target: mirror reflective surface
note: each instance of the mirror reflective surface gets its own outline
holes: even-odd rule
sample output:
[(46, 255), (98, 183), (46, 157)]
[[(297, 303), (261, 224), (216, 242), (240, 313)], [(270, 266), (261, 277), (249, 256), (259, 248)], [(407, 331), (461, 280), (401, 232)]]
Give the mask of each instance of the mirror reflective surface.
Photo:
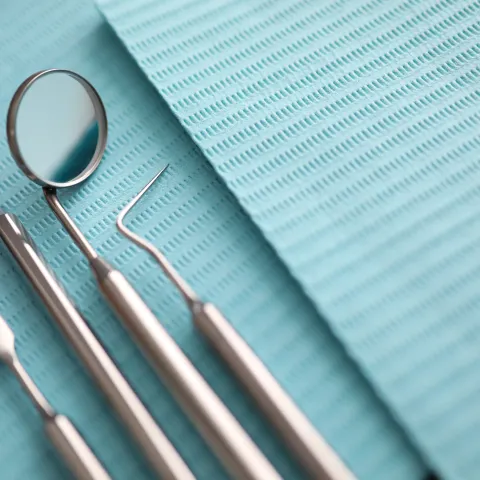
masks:
[(33, 80), (24, 90), (16, 106), (13, 129), (17, 153), (17, 162), (31, 177), (45, 185), (66, 186), (80, 177), (91, 167), (95, 157), (104, 153), (96, 150), (102, 144), (100, 135), (107, 132), (101, 132), (98, 119), (99, 112), (94, 100), (95, 91), (82, 83), (81, 79), (63, 71), (50, 71), (42, 74)]

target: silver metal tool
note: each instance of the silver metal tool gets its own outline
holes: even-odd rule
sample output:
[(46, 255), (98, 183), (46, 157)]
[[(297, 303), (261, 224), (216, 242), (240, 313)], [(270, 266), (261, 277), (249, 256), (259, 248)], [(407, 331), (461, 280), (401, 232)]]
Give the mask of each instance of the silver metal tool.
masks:
[(262, 362), (215, 305), (203, 302), (157, 247), (125, 227), (124, 218), (166, 169), (167, 165), (123, 208), (117, 218), (117, 226), (120, 232), (137, 245), (145, 250), (156, 260), (170, 280), (182, 295), (191, 313), (194, 324), (213, 346), (256, 401), (264, 413), (282, 437), (287, 445), (314, 479), (345, 480), (355, 478), (351, 472), (280, 385)]
[(107, 480), (111, 478), (95, 455), (70, 420), (65, 416), (57, 413), (42, 394), (19, 361), (15, 348), (15, 338), (13, 332), (5, 320), (0, 315), (0, 360), (4, 362), (16, 376), (22, 386), (29, 396), (44, 422), (44, 428), (51, 441), (75, 477), (80, 480)]
[(98, 94), (86, 80), (70, 71), (49, 70), (33, 75), (22, 84), (15, 94), (11, 103), (7, 119), (8, 140), (12, 153), (18, 164), (28, 177), (43, 186), (46, 199), (52, 210), (89, 261), (100, 290), (151, 363), (161, 378), (230, 474), (240, 480), (275, 480), (280, 478), (277, 472), (231, 413), (163, 327), (136, 291), (122, 274), (100, 257), (68, 215), (57, 197), (56, 188), (72, 186), (83, 181), (92, 174), (99, 164), (106, 145), (107, 125), (106, 114)]
[(0, 210), (0, 237), (39, 295), (51, 315), (56, 321), (65, 336), (76, 351), (85, 366), (119, 417), (145, 454), (157, 475), (163, 479), (174, 480), (194, 480), (195, 478), (175, 448), (170, 442), (136, 394), (70, 299), (52, 272), (32, 239), (18, 218), (14, 214), (5, 213)]

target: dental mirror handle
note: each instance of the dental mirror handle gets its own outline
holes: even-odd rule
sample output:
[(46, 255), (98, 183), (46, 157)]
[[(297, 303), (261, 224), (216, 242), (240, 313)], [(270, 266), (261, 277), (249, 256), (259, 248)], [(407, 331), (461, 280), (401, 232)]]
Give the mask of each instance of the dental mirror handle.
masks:
[(163, 327), (158, 320), (124, 276), (99, 257), (89, 261), (96, 276), (99, 287), (105, 297), (130, 332), (165, 384), (180, 404), (231, 475), (238, 480), (277, 480), (281, 478), (274, 468), (235, 418)]
[(135, 439), (149, 460), (154, 470), (162, 479), (175, 480), (195, 480), (194, 476), (177, 451), (160, 428), (87, 324), (50, 270), (35, 244), (17, 217), (0, 211), (0, 236), (15, 259), (35, 289), (64, 334), (76, 351), (83, 363), (131, 434)]
[(308, 419), (279, 384), (264, 364), (223, 315), (213, 304), (193, 301), (191, 308), (195, 325), (209, 341), (243, 384), (281, 435), (287, 445), (302, 463), (313, 478), (325, 480), (355, 480), (354, 476), (335, 452), (317, 431)]

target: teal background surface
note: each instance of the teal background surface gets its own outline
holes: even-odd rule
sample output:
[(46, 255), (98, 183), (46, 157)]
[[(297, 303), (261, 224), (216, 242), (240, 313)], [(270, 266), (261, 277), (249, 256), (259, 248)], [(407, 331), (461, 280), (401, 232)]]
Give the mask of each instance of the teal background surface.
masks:
[[(103, 97), (110, 122), (109, 145), (98, 173), (80, 187), (60, 194), (63, 202), (95, 247), (130, 278), (167, 328), (287, 479), (303, 478), (252, 405), (192, 327), (182, 302), (152, 261), (116, 233), (113, 222), (120, 208), (159, 169), (170, 162), (168, 173), (136, 210), (131, 226), (157, 244), (202, 295), (217, 302), (287, 390), (357, 474), (364, 479), (420, 479), (427, 467), (304, 293), (267, 242), (131, 58), (91, 2), (76, 0), (19, 1), (3, 5), (0, 17), (0, 128), (4, 130), (7, 105), (19, 82), (34, 71), (54, 67), (74, 69), (91, 81)], [(164, 389), (96, 291), (85, 262), (48, 209), (37, 186), (28, 182), (15, 166), (4, 137), (0, 137), (0, 206), (18, 214), (94, 329), (199, 478), (208, 480), (226, 478), (221, 468)], [(145, 464), (30, 289), (2, 246), (0, 250), (0, 310), (17, 334), (19, 355), (33, 378), (58, 410), (70, 415), (116, 479), (152, 479)], [(42, 435), (41, 422), (9, 371), (0, 367), (0, 479), (5, 480), (30, 479), (52, 480), (70, 477)]]
[(480, 479), (480, 369), (480, 255), (480, 2), (468, 0), (191, 0), (98, 0), (103, 12), (143, 71), (187, 130), (314, 303), (371, 384), (427, 458), (446, 478)]

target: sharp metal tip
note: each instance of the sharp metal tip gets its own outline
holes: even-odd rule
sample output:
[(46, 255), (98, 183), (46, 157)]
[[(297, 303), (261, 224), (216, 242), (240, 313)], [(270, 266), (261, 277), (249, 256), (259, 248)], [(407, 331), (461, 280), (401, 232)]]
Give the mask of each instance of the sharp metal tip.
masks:
[(169, 164), (167, 164), (140, 190), (138, 194), (134, 196), (130, 202), (121, 210), (117, 218), (117, 226), (122, 233), (125, 233), (125, 228), (123, 224), (123, 220), (130, 211), (155, 182), (165, 171), (168, 168)]
[(153, 177), (147, 184), (120, 212), (117, 218), (116, 223), (118, 230), (127, 238), (141, 248), (148, 252), (159, 264), (169, 278), (181, 293), (189, 305), (193, 305), (198, 299), (197, 295), (193, 290), (174, 268), (163, 254), (152, 244), (126, 227), (123, 222), (126, 216), (150, 187), (161, 175), (167, 169), (168, 164)]
[(165, 171), (168, 168), (169, 164), (168, 164), (160, 170), (147, 184), (134, 198), (135, 202), (132, 206), (140, 199), (155, 182)]

